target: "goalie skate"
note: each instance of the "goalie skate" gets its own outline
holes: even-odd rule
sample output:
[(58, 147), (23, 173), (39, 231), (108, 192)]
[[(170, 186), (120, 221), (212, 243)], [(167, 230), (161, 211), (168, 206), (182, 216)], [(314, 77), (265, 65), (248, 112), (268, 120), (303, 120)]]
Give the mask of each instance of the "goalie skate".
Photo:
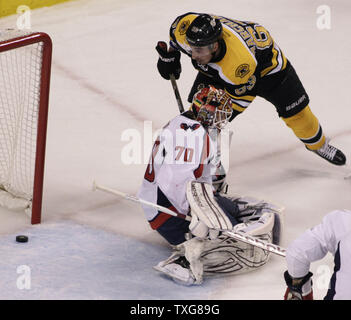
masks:
[(160, 272), (170, 278), (177, 283), (188, 286), (195, 284), (195, 278), (190, 269), (190, 265), (186, 258), (179, 253), (180, 252), (175, 252), (167, 259), (158, 263), (157, 265), (153, 267), (156, 271)]

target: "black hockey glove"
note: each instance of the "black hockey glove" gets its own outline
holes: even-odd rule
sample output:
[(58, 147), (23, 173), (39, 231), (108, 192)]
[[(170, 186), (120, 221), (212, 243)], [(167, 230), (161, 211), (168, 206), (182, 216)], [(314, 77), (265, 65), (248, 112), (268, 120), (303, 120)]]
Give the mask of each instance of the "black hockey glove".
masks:
[(159, 54), (159, 57), (157, 65), (158, 70), (160, 74), (164, 79), (168, 80), (170, 79), (170, 75), (173, 74), (175, 78), (175, 79), (179, 79), (181, 71), (180, 56), (180, 51), (176, 50), (168, 51), (167, 49), (167, 45), (165, 42), (159, 41), (157, 44), (156, 49)]

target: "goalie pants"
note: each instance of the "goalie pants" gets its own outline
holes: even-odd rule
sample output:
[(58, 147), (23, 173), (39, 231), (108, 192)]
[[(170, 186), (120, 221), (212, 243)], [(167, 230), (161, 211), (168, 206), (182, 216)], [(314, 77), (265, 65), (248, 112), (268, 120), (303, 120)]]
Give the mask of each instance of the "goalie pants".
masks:
[[(253, 97), (259, 96), (272, 103), (275, 107), (279, 117), (281, 117), (288, 127), (292, 129), (295, 135), (305, 144), (308, 149), (315, 150), (320, 148), (325, 143), (325, 137), (318, 120), (311, 111), (309, 107), (309, 98), (295, 70), (289, 61), (285, 69), (274, 74), (260, 78), (255, 87), (251, 89), (249, 95)], [(223, 84), (219, 83), (199, 72), (195, 80), (187, 100), (191, 103), (193, 96), (201, 86), (211, 84), (219, 88), (223, 88)], [(231, 120), (241, 112), (234, 110), (233, 115)]]
[[(149, 221), (153, 229), (157, 229), (155, 230), (172, 245), (177, 245), (182, 243), (186, 241), (185, 235), (189, 232), (189, 226), (190, 222), (184, 219), (165, 214), (159, 211), (157, 216), (151, 221)], [(228, 199), (219, 195), (215, 195), (215, 199), (219, 205), (226, 214), (234, 226), (239, 223), (235, 217), (239, 212), (237, 205), (232, 202)], [(169, 200), (158, 187), (157, 204), (170, 209), (176, 211), (174, 207)]]

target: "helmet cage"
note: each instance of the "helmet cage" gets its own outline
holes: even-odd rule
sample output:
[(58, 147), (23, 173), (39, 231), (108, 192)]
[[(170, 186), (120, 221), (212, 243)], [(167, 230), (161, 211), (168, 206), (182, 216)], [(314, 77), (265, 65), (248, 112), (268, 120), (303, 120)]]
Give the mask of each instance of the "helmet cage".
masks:
[(209, 86), (204, 88), (197, 92), (194, 96), (192, 107), (197, 115), (197, 119), (204, 127), (213, 128), (223, 129), (227, 124), (232, 115), (233, 110), (230, 96), (222, 89), (217, 89), (213, 86)]

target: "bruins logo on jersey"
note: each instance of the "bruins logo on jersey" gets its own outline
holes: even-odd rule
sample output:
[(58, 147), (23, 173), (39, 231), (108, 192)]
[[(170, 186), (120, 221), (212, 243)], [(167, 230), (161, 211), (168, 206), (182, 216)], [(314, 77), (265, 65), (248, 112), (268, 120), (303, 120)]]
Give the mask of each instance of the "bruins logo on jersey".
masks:
[(249, 66), (248, 64), (242, 64), (238, 67), (237, 68), (235, 72), (236, 77), (238, 77), (242, 78), (246, 76), (249, 72), (250, 71)]
[(186, 20), (182, 22), (179, 28), (179, 31), (180, 35), (184, 35), (185, 34), (187, 30), (189, 25), (190, 25), (190, 21), (188, 20)]

